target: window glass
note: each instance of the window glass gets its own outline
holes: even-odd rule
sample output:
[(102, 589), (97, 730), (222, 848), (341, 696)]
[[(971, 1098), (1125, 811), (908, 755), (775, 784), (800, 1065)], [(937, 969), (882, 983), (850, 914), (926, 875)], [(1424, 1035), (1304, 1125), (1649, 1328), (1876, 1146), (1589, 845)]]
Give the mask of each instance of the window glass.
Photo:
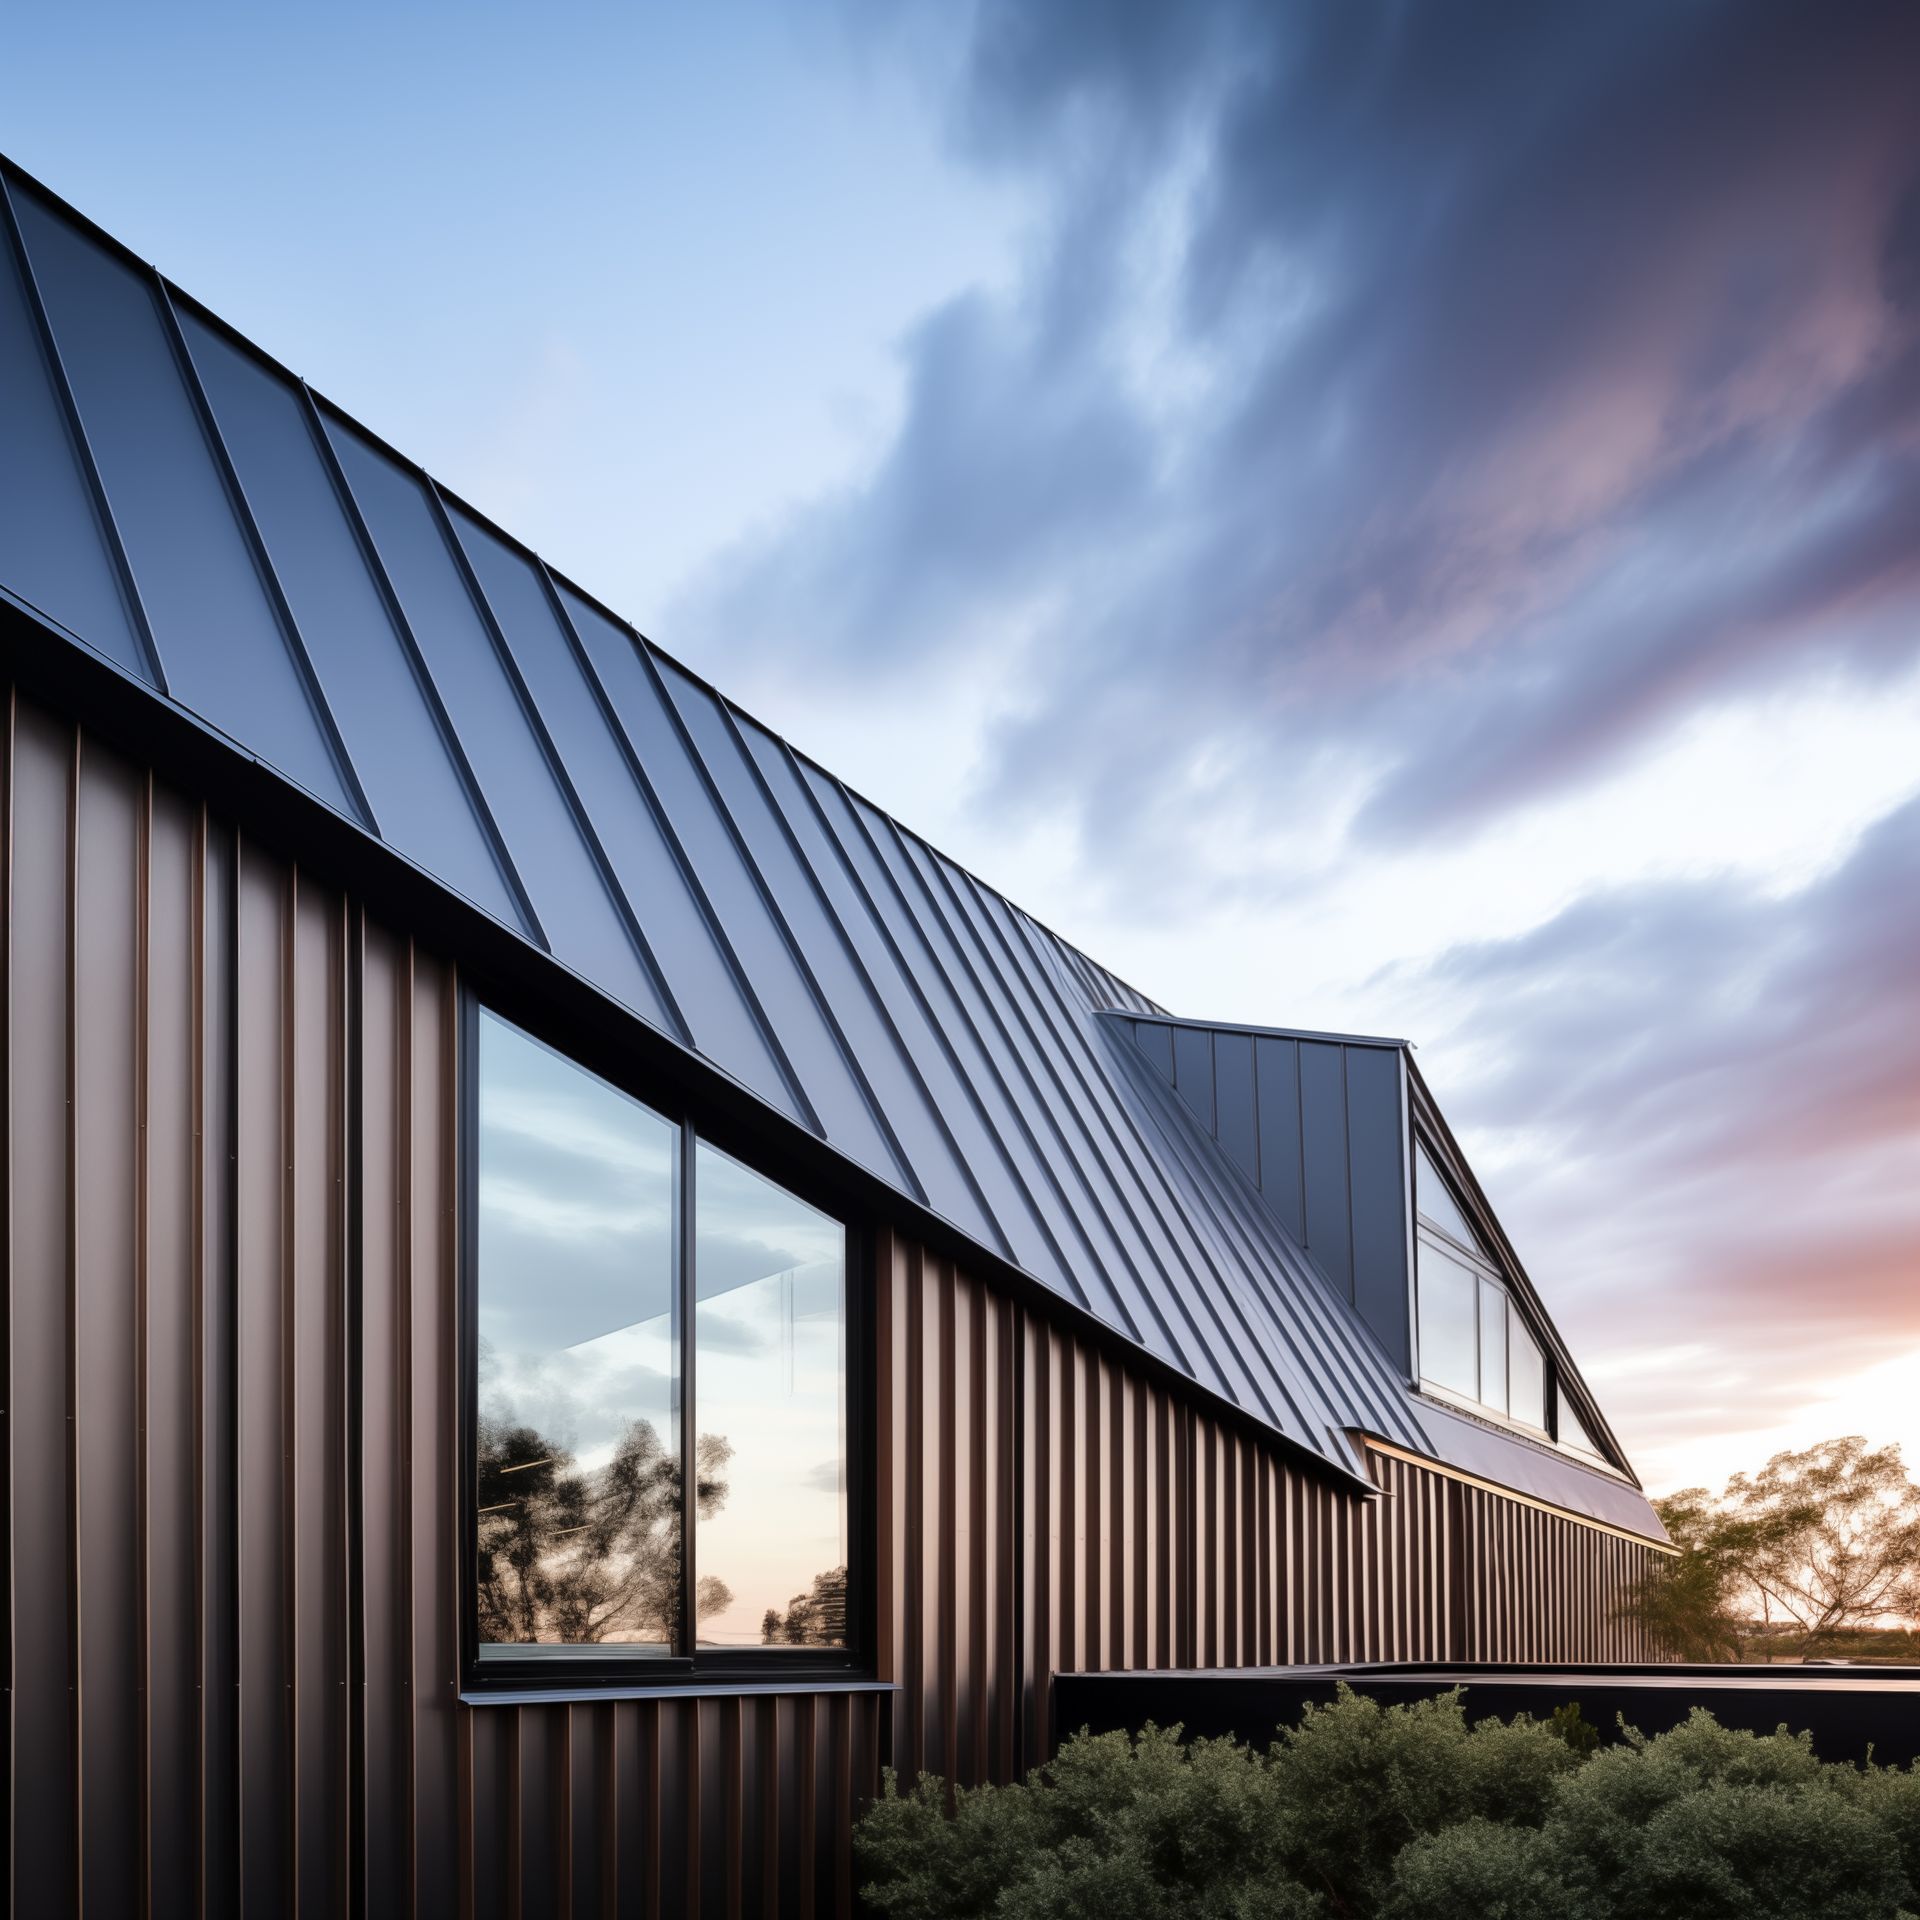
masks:
[(1418, 1318), (1421, 1376), (1437, 1385), (1473, 1398), (1478, 1396), (1478, 1356), (1475, 1307), (1478, 1276), (1423, 1238), (1418, 1247)]
[(477, 1282), (477, 1607), (480, 1642), (663, 1653), (671, 1649), (677, 1623), (680, 1558), (674, 1222), (678, 1128), (507, 1024), (483, 1012), (479, 1020)]
[(1430, 1157), (1424, 1143), (1417, 1143), (1416, 1199), (1418, 1210), (1432, 1222), (1468, 1248), (1481, 1252), (1479, 1240), (1465, 1219), (1443, 1177)]
[(694, 1399), (698, 1437), (696, 1644), (703, 1647), (800, 1649), (844, 1646), (847, 1641), (848, 1511), (844, 1384), (846, 1353), (844, 1229), (835, 1221), (703, 1144), (696, 1150)]
[(1540, 1348), (1509, 1301), (1508, 1324), (1508, 1373), (1510, 1385), (1510, 1411), (1513, 1418), (1544, 1432), (1546, 1422), (1545, 1407), (1545, 1368)]
[(1480, 1401), (1491, 1408), (1504, 1414), (1508, 1409), (1507, 1357), (1507, 1300), (1502, 1288), (1483, 1280), (1480, 1287)]
[(1603, 1457), (1582, 1424), (1563, 1392), (1558, 1395), (1558, 1438), (1561, 1444), (1596, 1458)]

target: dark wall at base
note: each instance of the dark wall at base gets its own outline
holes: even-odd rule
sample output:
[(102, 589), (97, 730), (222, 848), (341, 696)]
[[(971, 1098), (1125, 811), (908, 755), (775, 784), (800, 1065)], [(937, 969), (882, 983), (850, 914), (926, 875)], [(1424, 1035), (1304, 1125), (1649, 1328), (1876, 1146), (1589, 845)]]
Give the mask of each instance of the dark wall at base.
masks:
[(1769, 1735), (1781, 1727), (1811, 1733), (1816, 1754), (1829, 1761), (1907, 1766), (1920, 1759), (1920, 1676), (1899, 1666), (1826, 1671), (1779, 1667), (1579, 1665), (1499, 1670), (1464, 1662), (1412, 1672), (1363, 1668), (1252, 1674), (1069, 1674), (1056, 1681), (1056, 1721), (1062, 1732), (1084, 1726), (1096, 1732), (1180, 1723), (1194, 1736), (1233, 1736), (1262, 1745), (1276, 1726), (1296, 1724), (1307, 1704), (1328, 1704), (1341, 1684), (1388, 1705), (1427, 1699), (1459, 1686), (1468, 1721), (1526, 1713), (1542, 1720), (1570, 1702), (1607, 1743), (1621, 1738), (1621, 1724), (1651, 1735), (1680, 1726), (1696, 1706), (1706, 1708), (1725, 1726)]

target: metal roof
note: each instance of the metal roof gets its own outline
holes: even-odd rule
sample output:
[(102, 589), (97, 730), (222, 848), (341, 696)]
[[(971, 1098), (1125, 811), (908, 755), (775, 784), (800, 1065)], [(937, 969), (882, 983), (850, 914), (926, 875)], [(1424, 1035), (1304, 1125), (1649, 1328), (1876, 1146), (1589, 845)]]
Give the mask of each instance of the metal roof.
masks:
[(84, 645), (159, 699), (217, 730), (292, 783), (889, 1186), (1207, 1389), (1348, 1473), (1359, 1470), (1352, 1429), (1433, 1454), (1436, 1427), (1347, 1302), (1107, 1013), (1170, 1017), (775, 736), (4, 161), (0, 164), (0, 588), (58, 643)]

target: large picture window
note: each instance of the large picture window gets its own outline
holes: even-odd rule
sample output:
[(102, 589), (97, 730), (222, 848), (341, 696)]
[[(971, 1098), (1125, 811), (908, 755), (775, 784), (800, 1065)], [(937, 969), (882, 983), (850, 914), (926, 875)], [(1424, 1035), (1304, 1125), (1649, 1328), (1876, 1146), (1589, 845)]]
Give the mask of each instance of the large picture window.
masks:
[(476, 1008), (472, 1030), (471, 1273), (473, 1652), (490, 1672), (569, 1659), (663, 1676), (689, 1667), (846, 1661), (850, 1647), (847, 1248), (844, 1226), (488, 1011)]

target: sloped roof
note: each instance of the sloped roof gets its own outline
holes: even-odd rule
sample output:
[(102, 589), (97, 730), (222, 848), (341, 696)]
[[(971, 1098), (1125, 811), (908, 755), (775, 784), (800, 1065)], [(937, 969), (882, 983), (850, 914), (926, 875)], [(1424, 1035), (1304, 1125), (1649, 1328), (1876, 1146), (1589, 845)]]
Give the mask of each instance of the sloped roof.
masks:
[(1164, 1013), (757, 723), (10, 166), (0, 163), (0, 590), (56, 643), (88, 648), (142, 690), (213, 729), (784, 1117), (1009, 1264), (1336, 1468), (1354, 1472), (1353, 1429), (1432, 1455), (1437, 1429), (1354, 1311), (1105, 1014)]

